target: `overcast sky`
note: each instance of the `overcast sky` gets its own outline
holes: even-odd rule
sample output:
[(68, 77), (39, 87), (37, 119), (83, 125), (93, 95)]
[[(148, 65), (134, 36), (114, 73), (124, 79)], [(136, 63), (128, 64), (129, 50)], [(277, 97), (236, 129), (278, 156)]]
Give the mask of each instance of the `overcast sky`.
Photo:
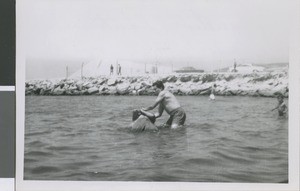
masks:
[(21, 22), (24, 41), (27, 67), (27, 78), (36, 78), (38, 69), (42, 75), (58, 75), (62, 69), (67, 64), (78, 68), (82, 62), (97, 59), (108, 59), (113, 60), (123, 59), (143, 62), (153, 62), (158, 60), (163, 64), (171, 62), (178, 66), (189, 64), (201, 69), (209, 69), (230, 64), (235, 59), (240, 62), (268, 63), (275, 62), (288, 62), (290, 15), (293, 8), (293, 0), (169, 0), (37, 0), (24, 0), (21, 10), (22, 15)]

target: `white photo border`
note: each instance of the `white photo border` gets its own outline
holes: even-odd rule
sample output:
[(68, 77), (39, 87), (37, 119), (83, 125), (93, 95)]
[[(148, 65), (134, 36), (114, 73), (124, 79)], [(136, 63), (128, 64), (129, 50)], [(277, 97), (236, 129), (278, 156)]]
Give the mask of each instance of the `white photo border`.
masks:
[(300, 32), (300, 0), (295, 0), (287, 1), (287, 3), (292, 3), (293, 5), (293, 25), (290, 32), (289, 67), (289, 140), (289, 161), (288, 166), (289, 170), (288, 183), (269, 184), (267, 183), (204, 183), (166, 182), (142, 182), (90, 181), (28, 181), (23, 179), (24, 167), (24, 140), (25, 118), (25, 74), (26, 46), (23, 31), (25, 27), (26, 13), (22, 7), (26, 4), (26, 0), (16, 0), (16, 69), (16, 157), (16, 191), (38, 191), (79, 190), (93, 191), (106, 190), (131, 190), (129, 191), (142, 190), (157, 191), (162, 190), (166, 191), (171, 190), (189, 191), (198, 190), (220, 190), (224, 191), (247, 190), (256, 190), (265, 191), (269, 190), (276, 191), (294, 191), (299, 189), (299, 128), (299, 104), (300, 98), (299, 94), (300, 80), (299, 76), (300, 54), (300, 40), (299, 36)]

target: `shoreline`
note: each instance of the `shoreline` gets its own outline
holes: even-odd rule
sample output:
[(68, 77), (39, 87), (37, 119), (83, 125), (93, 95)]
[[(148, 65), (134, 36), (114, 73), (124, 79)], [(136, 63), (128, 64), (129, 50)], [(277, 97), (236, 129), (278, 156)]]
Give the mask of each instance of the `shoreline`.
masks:
[(52, 96), (73, 96), (96, 95), (102, 96), (109, 95), (129, 95), (138, 96), (157, 95), (151, 84), (157, 80), (162, 80), (164, 83), (166, 88), (175, 95), (189, 95), (194, 96), (209, 95), (211, 90), (210, 89), (213, 84), (216, 84), (215, 95), (226, 96), (249, 96), (272, 97), (276, 97), (279, 92), (286, 97), (288, 97), (288, 72), (268, 72), (266, 73), (253, 73), (249, 74), (233, 73), (194, 73), (180, 74), (156, 75), (130, 76), (109, 76), (87, 77), (81, 79), (29, 80), (25, 82), (25, 96), (32, 95), (41, 96), (45, 95)]

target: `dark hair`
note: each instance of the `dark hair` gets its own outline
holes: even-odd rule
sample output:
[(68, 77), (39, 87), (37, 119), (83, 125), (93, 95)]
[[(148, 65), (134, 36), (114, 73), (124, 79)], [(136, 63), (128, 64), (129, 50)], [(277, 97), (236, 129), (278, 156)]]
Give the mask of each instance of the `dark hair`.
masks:
[(157, 86), (155, 87), (159, 88), (163, 90), (164, 89), (164, 85), (162, 81), (159, 80), (155, 82), (154, 81), (153, 86)]
[(141, 114), (139, 110), (135, 109), (134, 111), (133, 109), (132, 117), (132, 121), (134, 121), (139, 118), (139, 117)]
[(281, 94), (280, 93), (277, 97), (277, 98), (284, 99), (284, 96)]

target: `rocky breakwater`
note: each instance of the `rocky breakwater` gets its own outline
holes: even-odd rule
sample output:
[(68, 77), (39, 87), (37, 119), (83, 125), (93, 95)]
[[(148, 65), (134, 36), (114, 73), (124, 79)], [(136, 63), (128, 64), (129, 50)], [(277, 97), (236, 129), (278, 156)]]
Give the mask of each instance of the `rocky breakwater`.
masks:
[(157, 80), (163, 80), (167, 89), (176, 95), (206, 95), (210, 94), (210, 89), (213, 84), (216, 84), (215, 94), (227, 96), (233, 95), (248, 96), (255, 96), (274, 97), (279, 93), (283, 94), (286, 97), (288, 97), (288, 75), (286, 72), (276, 73), (255, 73), (249, 74), (227, 73), (212, 73), (190, 74), (175, 74), (163, 76), (157, 76), (119, 77), (102, 76), (95, 78), (74, 79), (52, 80), (32, 80), (26, 82), (26, 95), (51, 95), (55, 96), (66, 95), (157, 95), (157, 93), (152, 86), (152, 83)]

